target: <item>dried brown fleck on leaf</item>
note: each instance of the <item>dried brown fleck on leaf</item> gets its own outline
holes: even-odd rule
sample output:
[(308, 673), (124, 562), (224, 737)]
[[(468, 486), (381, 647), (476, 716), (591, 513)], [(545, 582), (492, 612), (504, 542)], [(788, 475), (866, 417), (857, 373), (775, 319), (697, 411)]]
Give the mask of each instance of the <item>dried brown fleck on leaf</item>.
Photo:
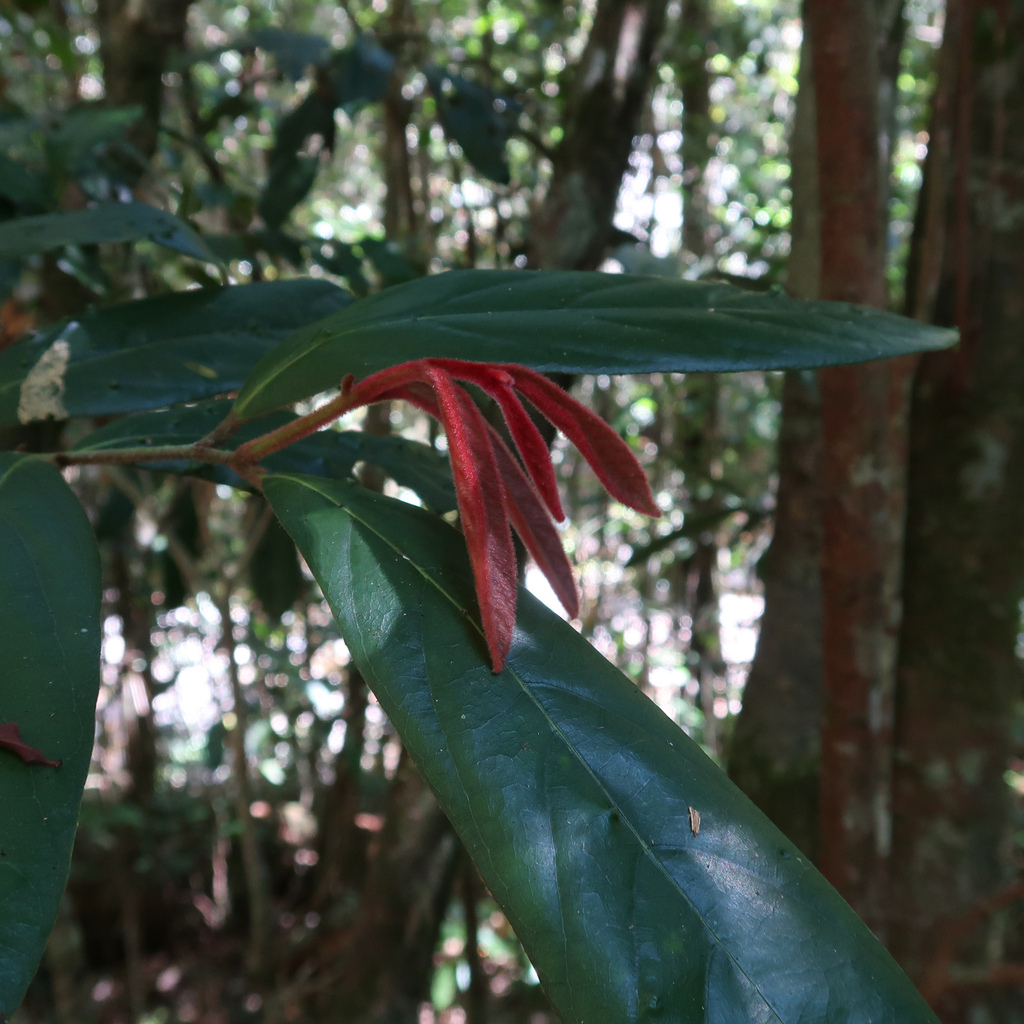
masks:
[(60, 768), (61, 761), (48, 759), (36, 748), (23, 741), (20, 736), (19, 726), (15, 723), (0, 724), (0, 749), (6, 749), (18, 755), (26, 764), (33, 765), (37, 764)]

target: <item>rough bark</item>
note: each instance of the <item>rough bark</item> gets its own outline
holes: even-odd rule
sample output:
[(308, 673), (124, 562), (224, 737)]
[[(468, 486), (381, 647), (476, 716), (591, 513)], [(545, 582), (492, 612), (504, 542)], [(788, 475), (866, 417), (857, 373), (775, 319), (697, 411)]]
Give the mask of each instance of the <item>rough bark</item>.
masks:
[[(1011, 844), (1010, 791), (1002, 780), (1013, 745), (1012, 722), (1022, 691), (1022, 663), (1016, 654), (1024, 583), (1024, 319), (1024, 236), (1021, 231), (1024, 183), (1024, 1), (975, 5), (974, 29), (964, 32), (958, 81), (970, 86), (952, 90), (953, 172), (930, 168), (932, 179), (952, 178), (936, 319), (961, 327), (961, 348), (924, 358), (913, 396), (903, 620), (898, 671), (892, 891), (889, 933), (893, 952), (951, 1022), (969, 1019), (966, 1001), (958, 999), (957, 978), (974, 971), (983, 986), (1020, 978), (1019, 965), (1000, 964), (1006, 939), (1000, 930), (1002, 901), (994, 896), (1007, 882)], [(1006, 1006), (971, 1019), (1011, 1019)], [(1018, 1016), (1022, 1002), (1007, 993)]]
[(554, 167), (549, 191), (531, 224), (528, 259), (531, 267), (550, 269), (595, 269), (603, 260), (611, 238), (617, 197), (650, 89), (656, 65), (653, 55), (662, 33), (667, 0), (602, 0), (597, 8), (585, 51), (577, 69), (567, 110), (565, 134), (553, 158)]
[[(821, 484), (822, 441), (820, 395), (815, 375), (789, 371), (784, 380), (778, 451), (778, 484), (772, 544), (758, 566), (766, 597), (758, 644), (735, 729), (728, 763), (730, 776), (779, 827), (811, 858), (817, 860), (819, 845), (820, 736), (822, 691), (821, 605), (822, 491)], [(817, 299), (820, 289), (820, 231), (812, 51), (806, 33), (802, 45), (796, 115), (790, 147), (794, 196), (791, 253), (787, 268), (787, 291), (798, 298)]]
[(144, 4), (133, 0), (98, 0), (96, 16), (101, 42), (106, 100), (113, 107), (141, 105), (144, 116), (129, 130), (129, 137), (141, 153), (148, 157), (155, 152), (162, 101), (163, 86), (162, 78), (170, 53), (183, 48), (190, 0), (148, 0)]
[(728, 765), (731, 778), (808, 857), (816, 859), (819, 847), (818, 829), (822, 655), (821, 642), (821, 593), (819, 565), (822, 538), (820, 473), (821, 453), (820, 402), (815, 376), (787, 373), (784, 385), (782, 420), (779, 439), (779, 483), (772, 546), (762, 559), (760, 574), (764, 584), (765, 603), (757, 649), (734, 730)]
[(412, 762), (405, 755), (390, 789), (385, 825), (369, 852), (369, 864), (355, 920), (337, 937), (325, 939), (322, 963), (338, 965), (337, 983), (324, 989), (319, 1001), (319, 1020), (344, 1024), (414, 1024), (419, 1018), (419, 1006), (428, 996), (438, 933), (450, 899), (462, 848), (448, 820)]
[[(912, 363), (891, 361), (821, 371), (824, 443), (823, 658), (825, 696), (822, 734), (821, 869), (869, 923), (879, 929), (881, 892), (889, 844), (890, 748), (902, 517), (905, 405)], [(874, 4), (863, 0), (807, 0), (807, 20), (814, 50), (821, 210), (821, 297), (881, 306), (885, 298), (884, 258), (880, 190), (877, 14)]]
[(681, 153), (683, 164), (683, 217), (682, 244), (685, 259), (695, 262), (704, 257), (711, 246), (711, 221), (705, 177), (707, 166), (713, 154), (711, 139), (712, 123), (709, 112), (709, 95), (710, 75), (707, 63), (706, 46), (711, 27), (707, 0), (685, 0), (679, 32), (685, 60), (679, 70), (683, 104), (683, 139)]

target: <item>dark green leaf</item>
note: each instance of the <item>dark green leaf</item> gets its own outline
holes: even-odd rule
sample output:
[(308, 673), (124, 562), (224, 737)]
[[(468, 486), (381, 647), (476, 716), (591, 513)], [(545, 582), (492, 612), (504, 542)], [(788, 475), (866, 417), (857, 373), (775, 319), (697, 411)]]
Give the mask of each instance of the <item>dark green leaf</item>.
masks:
[(240, 416), (254, 416), (338, 385), (347, 373), (360, 378), (391, 365), (428, 356), (523, 364), (544, 372), (618, 373), (808, 368), (857, 362), (948, 346), (956, 340), (956, 331), (928, 326), (887, 313), (843, 303), (798, 301), (781, 294), (751, 293), (732, 286), (600, 273), (459, 270), (402, 284), (355, 303), (336, 315), (303, 329), (262, 360), (244, 386), (235, 406)]
[(362, 269), (362, 259), (354, 250), (354, 246), (334, 240), (328, 242), (317, 238), (313, 238), (308, 243), (312, 260), (329, 272), (345, 278), (350, 288), (360, 294), (366, 294), (367, 284)]
[(12, 159), (4, 153), (0, 152), (0, 194), (12, 204), (19, 213), (32, 212), (45, 209), (53, 203), (52, 187), (46, 176), (31, 172), (25, 165)]
[[(265, 459), (266, 469), (279, 473), (299, 473), (330, 478), (349, 477), (356, 463), (367, 460), (385, 471), (396, 483), (415, 492), (425, 505), (442, 514), (457, 507), (448, 459), (428, 445), (396, 436), (378, 437), (364, 432), (326, 430), (312, 435)], [(75, 445), (73, 451), (96, 451), (127, 447), (145, 447), (190, 444), (209, 433), (225, 417), (231, 406), (230, 401), (214, 401), (124, 417), (91, 433)], [(241, 488), (250, 487), (226, 467), (183, 461), (139, 464), (161, 471), (193, 474)], [(279, 413), (245, 423), (227, 444), (230, 449), (295, 419), (290, 414)]]
[(21, 269), (20, 263), (16, 261), (0, 261), (0, 304), (6, 301), (16, 285), (20, 277)]
[(26, 145), (41, 131), (42, 123), (40, 117), (30, 116), (16, 116), (0, 120), (0, 151), (6, 152)]
[(189, 291), (103, 309), (54, 325), (0, 353), (0, 425), (54, 417), (108, 415), (198, 400), (237, 389), (259, 359), (296, 328), (330, 314), (352, 301), (346, 292), (324, 281), (295, 280)]
[(94, 526), (94, 532), (98, 541), (102, 543), (120, 538), (134, 518), (135, 507), (131, 500), (120, 490), (113, 489), (98, 511)]
[(222, 261), (241, 260), (252, 261), (258, 253), (265, 253), (277, 259), (283, 260), (297, 268), (306, 266), (307, 262), (305, 242), (290, 235), (283, 230), (267, 228), (238, 234), (208, 235), (205, 239), (209, 246)]
[(320, 158), (299, 154), (292, 154), (275, 163), (258, 205), (259, 212), (268, 227), (273, 229), (281, 226), (298, 203), (302, 201), (313, 186), (320, 167)]
[(274, 175), (274, 169), (287, 160), (294, 159), (310, 136), (318, 134), (323, 137), (328, 147), (332, 144), (335, 126), (334, 119), (334, 108), (317, 91), (309, 95), (293, 110), (282, 119), (275, 134), (275, 145), (271, 160), (271, 179)]
[(47, 251), (69, 245), (78, 245), (149, 240), (185, 255), (216, 263), (216, 257), (207, 247), (200, 236), (185, 222), (164, 211), (140, 202), (103, 203), (84, 210), (23, 217), (0, 223), (0, 259), (14, 258)]
[(25, 764), (10, 751), (0, 749), (0, 1021), (15, 1010), (36, 969), (60, 902), (68, 872), (79, 807), (93, 745), (95, 704), (99, 686), (100, 602), (100, 566), (91, 527), (79, 504), (55, 468), (35, 458), (0, 453), (0, 724), (17, 723), (22, 739), (50, 759), (63, 761), (59, 768)]
[(300, 567), (295, 545), (277, 520), (271, 519), (258, 545), (251, 563), (250, 574), (254, 597), (260, 602), (266, 615), (272, 620), (279, 620), (282, 614), (292, 607), (305, 588), (306, 582)]
[(272, 27), (266, 27), (253, 32), (245, 39), (236, 44), (240, 49), (250, 46), (256, 46), (273, 54), (283, 75), (293, 81), (302, 79), (307, 68), (324, 63), (331, 50), (329, 42), (322, 37), (314, 34), (291, 31)]
[(515, 641), (505, 671), (493, 676), (477, 617), (471, 576), (461, 536), (428, 513), (340, 482), (274, 476), (266, 481), (266, 495), (301, 550), (330, 603), (357, 665), (430, 783), (526, 948), (565, 1024), (615, 1024), (637, 1020), (695, 1024), (937, 1024), (934, 1015), (877, 940), (796, 848), (759, 812), (685, 734), (565, 623), (523, 593)]
[(113, 108), (100, 103), (91, 103), (82, 105), (55, 118), (49, 117), (43, 121), (44, 143), (51, 168), (67, 174), (78, 175), (89, 167), (98, 148), (124, 139), (126, 130), (142, 116), (143, 106)]
[(364, 237), (358, 242), (358, 246), (372, 263), (387, 285), (402, 283), (423, 276), (401, 252), (396, 244), (385, 239), (378, 239), (370, 237)]
[(513, 102), (472, 81), (438, 66), (429, 66), (423, 71), (437, 102), (438, 114), (447, 135), (458, 143), (467, 159), (479, 173), (501, 184), (509, 184), (509, 171), (505, 149), (512, 112), (508, 105)]
[(328, 64), (328, 74), (334, 88), (336, 105), (351, 114), (367, 103), (376, 102), (384, 96), (393, 70), (395, 58), (391, 53), (380, 46), (370, 35), (360, 35), (353, 46), (334, 54)]
[(142, 115), (142, 106), (115, 108), (98, 103), (88, 103), (61, 114), (49, 112), (44, 116), (18, 117), (0, 123), (0, 151), (7, 153), (25, 146), (40, 138), (44, 141), (51, 163), (67, 173), (76, 173), (87, 160), (97, 146), (123, 138), (126, 129)]

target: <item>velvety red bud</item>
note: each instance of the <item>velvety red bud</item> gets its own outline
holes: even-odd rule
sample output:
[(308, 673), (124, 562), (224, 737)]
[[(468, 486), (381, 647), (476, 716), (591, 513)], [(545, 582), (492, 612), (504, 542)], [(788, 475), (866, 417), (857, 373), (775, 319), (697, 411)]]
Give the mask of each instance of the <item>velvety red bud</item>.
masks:
[(559, 497), (556, 479), (547, 444), (537, 427), (512, 389), (514, 378), (504, 368), (453, 360), (434, 360), (455, 378), (475, 383), (498, 403), (513, 440), (529, 475), (551, 513), (559, 521), (565, 520), (565, 516)]
[[(520, 399), (521, 395), (575, 444), (615, 499), (650, 515), (659, 515), (644, 472), (625, 442), (596, 415), (537, 372), (515, 365), (501, 366), (460, 361), (423, 359), (383, 370), (354, 385), (347, 378), (342, 390), (354, 406), (402, 398), (441, 421), (446, 432), (457, 501), (475, 582), (483, 627), (495, 673), (503, 668), (514, 632), (517, 574), (510, 530), (513, 526), (568, 613), (575, 618), (580, 612), (573, 573), (550, 515), (564, 519), (548, 447)], [(456, 380), (475, 384), (498, 403), (523, 464), (518, 461)]]
[(662, 513), (656, 504), (644, 471), (628, 446), (616, 432), (599, 417), (541, 374), (520, 366), (503, 367), (515, 378), (515, 389), (533, 405), (577, 447), (611, 495), (624, 504), (653, 517)]
[(499, 471), (505, 486), (506, 510), (513, 526), (531, 556), (550, 584), (554, 593), (571, 618), (579, 617), (579, 598), (571, 565), (565, 553), (561, 538), (550, 516), (534, 486), (496, 432), (492, 430), (491, 441)]
[(509, 522), (505, 507), (503, 486), (495, 461), (483, 415), (467, 394), (442, 369), (426, 364), (423, 377), (435, 392), (441, 420), (448, 439), (449, 454), (462, 526), (473, 571), (483, 626), (494, 671), (499, 672), (504, 666), (511, 644), (515, 621), (517, 572)]

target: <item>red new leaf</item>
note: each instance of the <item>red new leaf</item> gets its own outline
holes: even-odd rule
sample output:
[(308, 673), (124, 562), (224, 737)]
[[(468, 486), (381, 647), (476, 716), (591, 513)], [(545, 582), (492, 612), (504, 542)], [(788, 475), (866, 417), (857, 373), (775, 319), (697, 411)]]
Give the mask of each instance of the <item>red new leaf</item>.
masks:
[(495, 673), (503, 668), (511, 643), (515, 620), (516, 594), (516, 563), (509, 522), (505, 509), (504, 490), (488, 437), (488, 428), (482, 414), (469, 397), (443, 369), (425, 363), (423, 377), (434, 389), (449, 445), (450, 459), (462, 525), (473, 570), (483, 626)]
[(532, 558), (548, 580), (556, 596), (570, 617), (579, 617), (579, 599), (571, 566), (563, 548), (561, 539), (540, 497), (529, 479), (497, 434), (491, 431), (492, 446), (505, 489), (505, 507), (512, 524)]
[(18, 755), (26, 765), (42, 765), (54, 767), (60, 767), (62, 761), (48, 759), (36, 748), (30, 745), (21, 739), (18, 723), (10, 723), (0, 724), (0, 749), (6, 749)]
[(515, 380), (515, 388), (573, 443), (591, 466), (610, 494), (625, 505), (652, 516), (660, 516), (660, 511), (654, 500), (646, 475), (627, 445), (609, 425), (542, 375), (525, 367), (507, 366), (505, 368)]
[(454, 378), (474, 383), (498, 402), (510, 434), (537, 489), (555, 520), (562, 521), (565, 517), (558, 493), (556, 480), (547, 443), (513, 390), (514, 380), (504, 367), (453, 360), (437, 360), (437, 364), (442, 365)]
[[(520, 399), (521, 395), (575, 444), (612, 495), (620, 501), (649, 515), (660, 515), (644, 473), (626, 443), (596, 415), (537, 372), (516, 365), (496, 365), (444, 359), (423, 359), (384, 369), (358, 383), (346, 376), (339, 396), (314, 413), (240, 447), (236, 455), (253, 463), (355, 408), (376, 402), (404, 399), (441, 421), (447, 434), (452, 471), (461, 523), (466, 539), (485, 634), (495, 673), (503, 668), (514, 632), (517, 576), (511, 530), (513, 526), (568, 613), (577, 617), (580, 607), (572, 571), (551, 518), (564, 519), (547, 445)], [(497, 401), (523, 465), (518, 462), (457, 380), (474, 384)]]

